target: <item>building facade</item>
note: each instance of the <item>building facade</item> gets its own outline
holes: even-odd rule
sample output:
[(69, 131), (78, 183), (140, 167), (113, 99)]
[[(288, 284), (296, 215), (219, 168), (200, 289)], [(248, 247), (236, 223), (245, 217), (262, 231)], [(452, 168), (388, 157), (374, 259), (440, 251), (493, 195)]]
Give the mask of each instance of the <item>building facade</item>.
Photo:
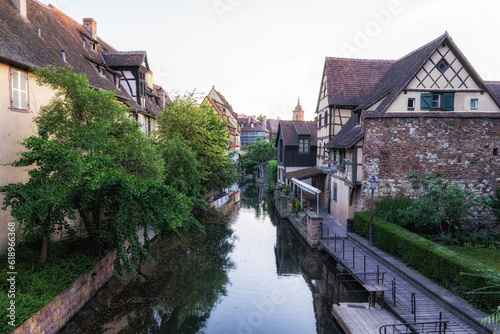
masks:
[[(316, 122), (312, 121), (307, 122), (301, 121), (285, 121), (281, 120), (279, 124), (277, 136), (275, 141), (275, 145), (277, 149), (278, 177), (278, 182), (285, 182), (289, 181), (293, 178), (305, 179), (308, 174), (309, 176), (312, 167), (314, 176), (321, 175), (321, 171), (315, 167), (317, 151), (317, 133)], [(294, 172), (300, 172), (297, 174), (290, 174)], [(309, 170), (305, 174), (303, 170)]]
[[(97, 33), (97, 23), (92, 19), (84, 19), (82, 24), (77, 22), (51, 5), (47, 6), (35, 0), (20, 0), (16, 1), (0, 0), (0, 113), (3, 120), (0, 125), (0, 185), (19, 182), (25, 182), (29, 179), (25, 170), (3, 165), (14, 161), (19, 157), (15, 154), (23, 148), (17, 142), (33, 134), (37, 129), (32, 119), (38, 115), (40, 107), (48, 103), (54, 95), (54, 91), (46, 87), (37, 84), (31, 72), (32, 68), (40, 68), (47, 65), (62, 67), (71, 66), (77, 73), (86, 75), (92, 88), (106, 90), (114, 92), (118, 100), (130, 107), (130, 116), (141, 122), (143, 131), (147, 133), (155, 127), (154, 119), (159, 111), (166, 105), (168, 99), (162, 88), (154, 85), (145, 52), (120, 53), (111, 46), (100, 39)], [(13, 221), (9, 210), (0, 210), (0, 252), (4, 252), (7, 246), (7, 222)], [(3, 202), (4, 196), (0, 193), (0, 201)]]
[[(406, 175), (412, 170), (419, 174), (439, 169), (446, 180), (456, 182), (480, 196), (490, 196), (500, 185), (500, 158), (498, 154), (500, 143), (500, 112), (499, 83), (483, 81), (447, 33), (445, 34), (396, 61), (372, 61), (380, 65), (378, 75), (372, 76), (370, 67), (361, 71), (360, 76), (378, 78), (362, 97), (351, 104), (351, 115), (338, 131), (334, 121), (332, 138), (324, 146), (325, 154), (339, 170), (330, 177), (330, 198), (327, 202), (333, 215), (342, 223), (353, 215), (354, 210), (367, 210), (370, 202), (370, 193), (367, 182), (370, 176), (374, 176), (380, 181), (375, 193), (376, 198), (412, 195), (411, 184)], [(344, 85), (355, 87), (359, 85), (350, 71), (358, 72), (350, 63), (358, 61), (336, 59), (349, 65), (336, 67), (332, 75), (339, 78), (351, 78)], [(322, 85), (318, 105), (318, 117), (332, 111), (321, 100), (323, 89)], [(491, 221), (491, 217), (480, 212), (482, 222)], [(325, 141), (327, 133), (319, 132), (318, 137)], [(328, 98), (336, 99), (334, 93)]]
[(243, 115), (238, 117), (238, 121), (241, 127), (241, 146), (250, 145), (254, 144), (259, 137), (265, 137), (266, 141), (268, 137), (268, 131), (266, 127), (266, 123), (259, 120), (252, 116), (245, 116)]
[(225, 97), (219, 92), (213, 86), (210, 92), (205, 98), (203, 102), (211, 106), (214, 110), (225, 123), (227, 123), (228, 132), (230, 140), (230, 146), (232, 151), (238, 152), (240, 151), (241, 143), (241, 133), (240, 135), (241, 128), (238, 119), (237, 114), (233, 110), (232, 106), (228, 103)]

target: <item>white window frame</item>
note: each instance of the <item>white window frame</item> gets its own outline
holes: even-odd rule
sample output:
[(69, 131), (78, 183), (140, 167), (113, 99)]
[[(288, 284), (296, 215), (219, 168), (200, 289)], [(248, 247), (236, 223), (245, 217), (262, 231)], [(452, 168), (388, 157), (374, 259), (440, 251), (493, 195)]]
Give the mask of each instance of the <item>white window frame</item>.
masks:
[(476, 98), (471, 98), (470, 105), (470, 109), (473, 110), (478, 110), (478, 99)]
[(414, 111), (415, 109), (415, 98), (408, 98), (407, 109), (409, 111)]
[[(28, 112), (29, 108), (28, 81), (28, 72), (19, 69), (11, 68), (10, 71), (10, 80), (11, 102), (11, 109), (18, 111)], [(15, 86), (14, 79), (17, 79), (17, 85)]]
[(442, 108), (442, 95), (440, 94), (432, 94), (432, 100), (431, 105), (432, 109), (437, 109)]

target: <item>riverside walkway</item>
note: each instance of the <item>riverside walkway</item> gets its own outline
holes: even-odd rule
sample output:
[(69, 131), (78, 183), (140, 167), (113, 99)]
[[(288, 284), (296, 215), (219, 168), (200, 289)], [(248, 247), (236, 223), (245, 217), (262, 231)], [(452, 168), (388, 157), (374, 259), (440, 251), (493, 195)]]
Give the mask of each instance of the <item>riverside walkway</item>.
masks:
[[(493, 328), (484, 326), (479, 322), (487, 315), (470, 306), (465, 300), (454, 295), (447, 290), (438, 286), (423, 276), (373, 246), (369, 246), (367, 241), (352, 233), (347, 233), (345, 228), (323, 209), (320, 209), (319, 215), (323, 216), (321, 236), (317, 247), (325, 251), (341, 264), (340, 268), (343, 272), (359, 274), (354, 276), (363, 276), (363, 273), (384, 273), (383, 283), (389, 287), (384, 296), (384, 308), (393, 313), (398, 320), (391, 326), (383, 328), (388, 333), (406, 333), (409, 326), (400, 323), (412, 324), (410, 333), (454, 333), (458, 334), (475, 333), (493, 333)], [(287, 217), (292, 224), (304, 237), (307, 235), (306, 226), (297, 216), (292, 214)], [(441, 330), (446, 326), (446, 331), (438, 331), (439, 325)], [(378, 297), (380, 301), (380, 292)]]

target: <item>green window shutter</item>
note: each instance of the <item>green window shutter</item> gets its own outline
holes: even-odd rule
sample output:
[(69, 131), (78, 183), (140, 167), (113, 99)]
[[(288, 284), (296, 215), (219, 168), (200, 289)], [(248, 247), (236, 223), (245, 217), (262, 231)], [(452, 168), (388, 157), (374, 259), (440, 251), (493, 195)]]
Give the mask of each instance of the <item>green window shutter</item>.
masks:
[(421, 110), (431, 110), (432, 104), (432, 94), (430, 93), (421, 93)]
[(337, 201), (337, 183), (334, 183), (333, 199), (336, 203)]
[(443, 110), (446, 111), (453, 111), (454, 109), (454, 93), (443, 93)]

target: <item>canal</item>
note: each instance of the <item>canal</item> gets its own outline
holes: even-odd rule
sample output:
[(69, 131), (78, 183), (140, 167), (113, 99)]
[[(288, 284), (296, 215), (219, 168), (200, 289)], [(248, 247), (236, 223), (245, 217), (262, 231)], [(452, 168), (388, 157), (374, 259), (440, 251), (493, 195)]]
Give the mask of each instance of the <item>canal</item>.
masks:
[(185, 241), (174, 237), (165, 237), (154, 241), (154, 251), (155, 263), (139, 266), (139, 275), (127, 284), (114, 277), (59, 333), (191, 333), (196, 334), (207, 333), (343, 333), (331, 316), (334, 277), (336, 273), (336, 264), (325, 253), (310, 249), (287, 222), (276, 219), (273, 204), (265, 199), (265, 190), (249, 185), (216, 202), (219, 212), (216, 217), (203, 217), (207, 232), (189, 236)]

